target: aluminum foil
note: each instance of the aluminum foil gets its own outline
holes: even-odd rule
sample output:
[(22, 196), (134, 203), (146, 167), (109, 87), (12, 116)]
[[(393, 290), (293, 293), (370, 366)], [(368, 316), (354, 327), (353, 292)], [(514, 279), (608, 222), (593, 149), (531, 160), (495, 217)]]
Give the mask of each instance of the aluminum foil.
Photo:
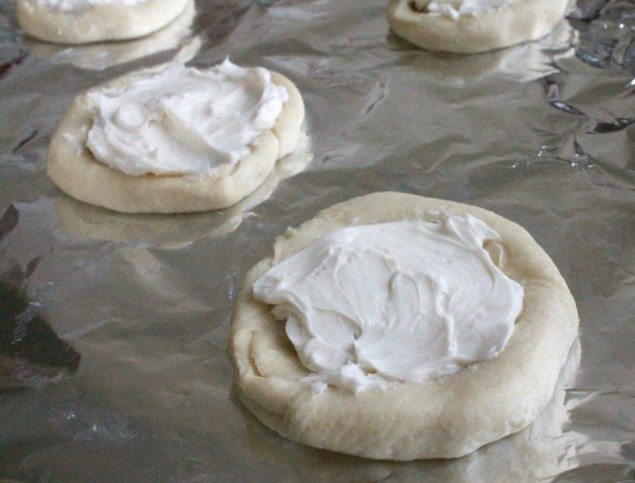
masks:
[[(384, 15), (386, 0), (196, 1), (196, 12), (153, 39), (78, 47), (59, 47), (24, 37), (16, 26), (12, 1), (0, 0), (0, 266), (1, 282), (23, 297), (17, 316), (0, 328), (0, 444), (0, 477), (12, 480), (145, 481), (633, 481), (635, 477), (635, 338), (633, 276), (635, 265), (635, 148), (635, 4), (631, 1), (581, 0), (567, 21), (541, 41), (481, 55), (465, 56), (434, 54), (418, 50), (390, 33)], [(403, 463), (364, 460), (301, 446), (275, 435), (249, 414), (236, 398), (227, 346), (231, 309), (246, 270), (268, 254), (276, 236), (335, 202), (379, 190), (394, 190), (454, 200), (488, 208), (525, 226), (552, 257), (572, 289), (581, 315), (580, 332), (550, 405), (529, 428), (460, 459)], [(300, 86), (307, 108), (306, 141), (301, 149), (284, 162), (260, 190), (239, 205), (219, 212), (174, 216), (129, 216), (91, 207), (64, 196), (45, 175), (45, 150), (57, 123), (77, 93), (125, 73), (178, 58), (206, 67), (227, 57), (240, 64), (260, 65), (282, 72)], [(28, 341), (41, 342), (35, 353)]]

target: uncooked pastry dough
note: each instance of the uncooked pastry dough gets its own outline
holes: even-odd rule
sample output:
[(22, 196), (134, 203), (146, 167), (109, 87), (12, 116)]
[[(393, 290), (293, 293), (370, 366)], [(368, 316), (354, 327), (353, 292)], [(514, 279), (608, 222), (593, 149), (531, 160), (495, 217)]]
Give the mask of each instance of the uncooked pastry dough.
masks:
[[(426, 1), (398, 0), (390, 0), (387, 12), (388, 21), (392, 29), (397, 35), (426, 50), (462, 53), (477, 53), (497, 49), (540, 38), (551, 32), (564, 15), (570, 0), (512, 0), (499, 7), (489, 8), (477, 13), (463, 13), (457, 16), (442, 12), (432, 11), (420, 7)], [(461, 4), (461, 1), (436, 0), (438, 4), (448, 3)]]
[[(88, 131), (92, 121), (91, 102), (87, 92), (79, 96), (65, 115), (51, 141), (47, 157), (47, 168), (50, 177), (63, 191), (76, 199), (117, 211), (131, 213), (171, 213), (205, 211), (224, 208), (233, 205), (254, 191), (265, 179), (272, 170), (276, 161), (293, 151), (297, 143), (304, 114), (304, 105), (299, 91), (292, 82), (280, 74), (271, 71), (273, 83), (286, 87), (289, 97), (272, 130), (263, 132), (256, 140), (249, 154), (240, 160), (228, 176), (157, 176), (153, 175), (131, 176), (98, 162), (85, 146)], [(122, 87), (132, 82), (135, 76), (157, 71), (164, 67), (160, 67), (124, 76), (109, 83), (105, 87)]]
[(184, 63), (189, 62), (200, 50), (202, 43), (201, 35), (192, 36), (192, 25), (196, 12), (195, 0), (188, 0), (185, 10), (177, 18), (164, 28), (144, 37), (127, 41), (95, 43), (80, 45), (70, 48), (66, 45), (41, 41), (33, 38), (24, 38), (24, 46), (31, 53), (38, 57), (44, 58), (53, 62), (63, 64), (68, 63), (84, 69), (101, 71), (117, 65), (129, 62), (161, 52), (173, 49), (179, 49), (174, 60)]
[(76, 9), (68, 10), (53, 6), (40, 0), (16, 0), (16, 12), (19, 25), (31, 36), (50, 42), (68, 44), (79, 44), (103, 41), (131, 39), (144, 36), (163, 28), (179, 16), (187, 8), (188, 0), (148, 0), (126, 5), (121, 0), (91, 5), (81, 0), (73, 0), (80, 6)]
[[(524, 428), (534, 420), (551, 398), (561, 368), (577, 332), (578, 318), (575, 302), (565, 282), (548, 256), (523, 228), (491, 212), (469, 205), (399, 193), (375, 193), (330, 207), (276, 241), (273, 256), (260, 262), (247, 275), (243, 290), (237, 301), (232, 322), (230, 348), (236, 372), (238, 393), (245, 405), (265, 424), (285, 437), (316, 447), (369, 458), (401, 460), (458, 457)], [(385, 389), (371, 388), (356, 394), (330, 387), (316, 396), (311, 387), (299, 381), (310, 373), (300, 362), (285, 332), (285, 324), (274, 319), (269, 306), (254, 299), (251, 286), (267, 269), (294, 254), (319, 237), (341, 227), (401, 220), (438, 220), (442, 213), (469, 214), (481, 219), (500, 234), (500, 243), (487, 247), (498, 266), (510, 277), (523, 285), (525, 292), (524, 307), (508, 345), (497, 358), (475, 364), (453, 375), (427, 382), (394, 384)]]

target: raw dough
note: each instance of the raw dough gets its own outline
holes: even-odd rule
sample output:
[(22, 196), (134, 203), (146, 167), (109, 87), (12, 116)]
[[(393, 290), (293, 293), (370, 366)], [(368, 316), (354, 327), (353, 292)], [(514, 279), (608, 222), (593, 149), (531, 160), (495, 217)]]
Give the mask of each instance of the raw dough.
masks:
[(56, 63), (65, 63), (72, 64), (82, 69), (95, 70), (104, 70), (108, 68), (172, 49), (178, 49), (175, 60), (185, 63), (191, 60), (200, 50), (202, 43), (200, 36), (192, 36), (192, 23), (195, 17), (196, 9), (194, 0), (188, 0), (186, 8), (177, 18), (164, 28), (144, 37), (127, 41), (95, 43), (80, 45), (70, 48), (66, 45), (40, 41), (32, 38), (25, 38), (23, 44), (28, 51), (38, 57), (44, 58)]
[(390, 0), (387, 12), (388, 21), (392, 29), (397, 35), (426, 50), (462, 53), (477, 53), (497, 49), (540, 38), (551, 32), (564, 16), (569, 0), (516, 0), (502, 8), (491, 8), (477, 14), (461, 14), (455, 20), (451, 15), (414, 10), (413, 0)]
[[(232, 322), (230, 349), (236, 371), (238, 394), (247, 407), (265, 424), (285, 437), (316, 447), (376, 459), (404, 460), (458, 457), (524, 428), (534, 420), (551, 398), (560, 371), (577, 332), (578, 316), (574, 300), (558, 270), (548, 256), (523, 228), (491, 212), (469, 205), (399, 193), (375, 193), (330, 207), (296, 229), (291, 229), (274, 243), (274, 256), (263, 260), (248, 273), (243, 290), (237, 301)], [(317, 238), (340, 227), (407, 219), (436, 221), (443, 212), (460, 214), (468, 213), (481, 219), (500, 234), (502, 244), (490, 247), (493, 258), (506, 274), (523, 285), (525, 292), (524, 307), (508, 345), (498, 357), (482, 362), (442, 379), (420, 383), (396, 383), (385, 389), (371, 388), (357, 394), (329, 387), (318, 396), (301, 379), (310, 373), (301, 364), (285, 332), (285, 324), (273, 318), (270, 306), (256, 301), (252, 294), (252, 285), (268, 268), (295, 253)]]
[[(297, 144), (304, 115), (304, 105), (299, 91), (292, 82), (280, 74), (272, 72), (272, 79), (276, 84), (285, 86), (290, 96), (272, 130), (262, 133), (249, 154), (240, 160), (231, 174), (223, 177), (205, 176), (131, 176), (98, 162), (85, 146), (86, 136), (92, 120), (90, 102), (86, 93), (79, 96), (64, 117), (52, 139), (47, 156), (47, 165), (49, 176), (65, 192), (76, 199), (117, 211), (131, 213), (171, 213), (205, 211), (224, 208), (233, 205), (254, 191), (265, 179), (272, 170), (276, 161), (290, 153)], [(126, 86), (135, 75), (151, 72), (162, 67), (121, 77), (106, 85), (113, 87)]]
[(189, 0), (148, 0), (137, 5), (121, 5), (116, 2), (85, 6), (76, 10), (66, 11), (51, 7), (37, 0), (16, 0), (16, 12), (19, 25), (31, 36), (50, 42), (68, 44), (79, 44), (103, 41), (131, 39), (145, 36), (166, 26), (182, 13), (186, 8)]

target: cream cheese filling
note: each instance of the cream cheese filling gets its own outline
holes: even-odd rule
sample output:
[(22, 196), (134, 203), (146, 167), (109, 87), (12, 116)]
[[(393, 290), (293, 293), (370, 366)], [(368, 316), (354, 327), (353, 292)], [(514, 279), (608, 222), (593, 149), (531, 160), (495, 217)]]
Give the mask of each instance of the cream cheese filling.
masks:
[(286, 89), (273, 83), (270, 72), (262, 67), (242, 68), (226, 60), (221, 64), (203, 71), (173, 62), (159, 72), (137, 76), (129, 85), (94, 90), (88, 94), (93, 107), (92, 124), (88, 133), (86, 145), (96, 159), (104, 164), (133, 176), (150, 175), (209, 175), (222, 176), (231, 172), (240, 159), (249, 154), (252, 146), (262, 133), (273, 128), (289, 96)]
[(57, 10), (63, 12), (74, 12), (84, 10), (97, 5), (111, 4), (118, 6), (136, 6), (147, 2), (150, 0), (36, 0), (37, 4), (42, 6), (46, 6), (54, 10)]
[(451, 17), (456, 20), (462, 15), (467, 15), (472, 16), (477, 15), (489, 10), (502, 9), (506, 8), (519, 0), (414, 0), (414, 4), (417, 10), (424, 11), (428, 13), (435, 13)]
[(447, 214), (441, 222), (401, 221), (343, 228), (332, 232), (316, 240), (302, 250), (269, 269), (252, 287), (257, 299), (272, 305), (275, 317), (286, 321), (286, 332), (302, 364), (313, 373), (305, 379), (319, 391), (330, 385), (357, 392), (374, 385), (384, 386), (390, 382), (419, 382), (455, 373), (470, 364), (496, 357), (505, 347), (511, 337), (516, 319), (522, 310), (524, 291), (520, 284), (506, 276), (492, 260), (484, 245), (486, 241), (499, 239), (498, 233), (474, 216)]

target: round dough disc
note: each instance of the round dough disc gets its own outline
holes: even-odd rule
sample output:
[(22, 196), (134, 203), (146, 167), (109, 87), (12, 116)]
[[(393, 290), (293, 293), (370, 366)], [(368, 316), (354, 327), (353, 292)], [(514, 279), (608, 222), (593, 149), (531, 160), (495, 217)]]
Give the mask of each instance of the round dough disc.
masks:
[[(47, 168), (49, 176), (64, 192), (76, 199), (121, 212), (134, 213), (175, 213), (214, 210), (231, 206), (247, 196), (259, 187), (272, 170), (276, 161), (290, 153), (297, 144), (304, 115), (304, 105), (299, 91), (292, 82), (280, 74), (271, 72), (273, 82), (286, 88), (290, 96), (271, 131), (263, 132), (256, 140), (250, 153), (239, 161), (228, 176), (132, 176), (97, 161), (85, 144), (92, 119), (92, 105), (87, 93), (80, 95), (65, 115), (51, 141), (47, 156)], [(108, 87), (121, 87), (130, 83), (135, 76), (153, 71), (161, 68), (123, 76), (106, 85)]]
[[(469, 205), (399, 193), (386, 192), (359, 197), (326, 209), (296, 229), (291, 229), (274, 244), (273, 256), (262, 261), (249, 272), (234, 311), (230, 338), (230, 349), (235, 368), (238, 394), (244, 403), (260, 421), (285, 437), (311, 446), (374, 459), (404, 460), (459, 457), (528, 426), (546, 406), (553, 394), (558, 376), (577, 332), (578, 316), (574, 300), (565, 282), (548, 256), (522, 227), (491, 212)], [(525, 292), (524, 307), (509, 343), (497, 358), (477, 363), (444, 378), (418, 383), (392, 383), (384, 389), (372, 387), (356, 394), (332, 387), (317, 395), (301, 380), (310, 373), (302, 366), (285, 332), (285, 324), (274, 319), (269, 306), (254, 299), (251, 286), (267, 269), (294, 254), (318, 238), (340, 227), (400, 220), (438, 220), (441, 213), (470, 214), (483, 220), (500, 234), (500, 243), (485, 244), (495, 262), (507, 275), (523, 285)]]
[(35, 0), (16, 0), (16, 12), (18, 23), (25, 32), (34, 37), (50, 42), (68, 44), (79, 44), (113, 40), (133, 39), (144, 36), (163, 28), (184, 12), (190, 0), (149, 0), (138, 5), (130, 6), (113, 3), (97, 4), (75, 11), (60, 11)]
[(56, 63), (69, 63), (82, 69), (95, 70), (103, 70), (171, 49), (179, 49), (176, 58), (181, 62), (186, 62), (192, 59), (200, 49), (202, 41), (199, 36), (192, 36), (192, 23), (196, 14), (195, 0), (188, 0), (186, 8), (176, 19), (160, 30), (141, 38), (118, 42), (93, 43), (84, 45), (77, 45), (69, 50), (68, 45), (51, 43), (29, 38), (25, 39), (23, 44), (27, 50), (36, 56), (50, 60)]
[(393, 31), (402, 38), (426, 50), (460, 53), (475, 53), (493, 50), (540, 38), (551, 32), (564, 16), (569, 0), (517, 0), (505, 8), (487, 10), (475, 15), (460, 15), (456, 20), (446, 15), (415, 10), (412, 0), (390, 0), (387, 12), (388, 21)]

